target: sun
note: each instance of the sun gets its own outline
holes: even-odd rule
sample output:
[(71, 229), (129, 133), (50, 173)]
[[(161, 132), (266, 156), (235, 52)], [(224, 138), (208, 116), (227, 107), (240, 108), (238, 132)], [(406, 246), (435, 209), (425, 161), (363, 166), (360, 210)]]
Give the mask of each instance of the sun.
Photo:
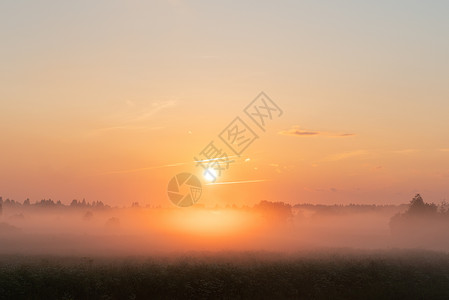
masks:
[(203, 176), (204, 179), (209, 182), (212, 182), (216, 180), (218, 176), (218, 174), (216, 170), (212, 168), (209, 168), (204, 171)]

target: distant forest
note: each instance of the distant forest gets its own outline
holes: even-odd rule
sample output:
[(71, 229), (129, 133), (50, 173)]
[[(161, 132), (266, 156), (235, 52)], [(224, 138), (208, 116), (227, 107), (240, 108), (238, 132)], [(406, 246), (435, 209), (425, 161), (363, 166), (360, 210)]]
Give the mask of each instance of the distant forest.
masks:
[[(261, 211), (275, 213), (287, 219), (296, 216), (300, 216), (306, 212), (321, 215), (334, 215), (355, 213), (390, 212), (393, 216), (390, 223), (392, 229), (400, 228), (402, 224), (424, 218), (445, 219), (449, 219), (449, 204), (444, 201), (439, 205), (432, 203), (426, 203), (418, 193), (408, 204), (401, 204), (397, 205), (391, 204), (386, 205), (364, 204), (337, 204), (331, 205), (303, 203), (293, 205), (282, 202), (275, 202), (263, 200), (251, 207), (246, 205), (240, 206), (228, 204), (224, 206), (215, 205), (215, 207), (207, 208), (202, 204), (194, 205), (198, 208), (207, 209), (231, 209)], [(64, 204), (60, 200), (56, 201), (49, 199), (43, 199), (39, 201), (31, 202), (28, 198), (22, 202), (7, 198), (5, 201), (0, 196), (0, 216), (3, 209), (19, 209), (34, 208), (57, 209), (77, 209), (100, 210), (127, 208), (137, 209), (141, 208), (150, 209), (158, 209), (162, 207), (148, 205), (142, 206), (137, 202), (132, 202), (131, 206), (123, 207), (117, 207), (111, 206), (100, 201), (95, 201), (89, 202), (84, 199), (80, 201), (76, 199), (72, 200), (70, 204)]]
[[(263, 200), (251, 207), (246, 205), (241, 206), (226, 204), (228, 205), (221, 206), (217, 205), (209, 209), (251, 209), (253, 208), (263, 210), (286, 210), (294, 213), (295, 211), (306, 210), (318, 211), (324, 213), (328, 212), (332, 214), (342, 212), (381, 211), (390, 209), (407, 208), (408, 204), (392, 205), (358, 204), (338, 204), (330, 205), (303, 203), (293, 205), (286, 203)], [(75, 199), (72, 200), (70, 204), (63, 204), (60, 200), (56, 201), (49, 199), (41, 199), (43, 200), (33, 202), (28, 198), (22, 202), (7, 198), (5, 200), (0, 196), (0, 209), (2, 205), (4, 208), (21, 207), (34, 207), (57, 208), (81, 208), (104, 209), (118, 208), (104, 203), (101, 201), (94, 201), (90, 202), (83, 199), (82, 201)], [(138, 202), (134, 202), (127, 208), (161, 208), (158, 206), (150, 206), (152, 205), (141, 206)], [(204, 204), (196, 204), (196, 208), (205, 208)]]

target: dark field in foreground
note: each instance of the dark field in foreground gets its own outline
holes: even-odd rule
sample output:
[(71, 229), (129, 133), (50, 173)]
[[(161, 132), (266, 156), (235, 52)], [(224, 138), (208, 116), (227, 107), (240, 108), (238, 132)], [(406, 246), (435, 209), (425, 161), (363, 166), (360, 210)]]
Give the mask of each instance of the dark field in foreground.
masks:
[(196, 253), (146, 258), (107, 258), (27, 256), (0, 256), (0, 298), (5, 299), (177, 299), (299, 299), (449, 299), (449, 254), (421, 251), (371, 251), (333, 250), (288, 255), (273, 253)]

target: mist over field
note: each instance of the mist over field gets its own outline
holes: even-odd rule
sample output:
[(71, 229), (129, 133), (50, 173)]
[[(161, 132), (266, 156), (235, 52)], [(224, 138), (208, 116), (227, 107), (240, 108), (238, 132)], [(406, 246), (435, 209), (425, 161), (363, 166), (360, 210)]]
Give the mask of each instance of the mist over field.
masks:
[[(423, 202), (424, 211), (414, 205), (322, 205), (300, 204), (292, 206), (281, 202), (262, 201), (253, 207), (224, 207), (206, 208), (200, 206), (186, 209), (180, 208), (153, 208), (136, 206), (125, 208), (115, 208), (104, 205), (93, 205), (76, 201), (70, 205), (55, 204), (52, 200), (46, 200), (33, 204), (24, 204), (8, 201), (3, 204), (3, 211), (0, 221), (0, 254), (35, 254), (111, 256), (112, 255), (145, 255), (181, 253), (187, 251), (272, 251), (290, 253), (318, 248), (346, 248), (369, 249), (414, 248), (449, 251), (449, 243), (447, 237), (448, 217), (435, 206), (433, 212), (426, 211), (426, 205), (431, 206)], [(413, 218), (405, 218), (411, 214)]]
[(301, 204), (292, 206), (281, 202), (262, 201), (253, 207), (238, 207), (149, 208), (141, 207), (136, 203), (127, 208), (113, 208), (105, 204), (73, 201), (70, 206), (48, 200), (26, 205), (9, 200), (3, 201), (0, 223), (0, 299), (149, 299), (181, 298), (186, 299), (328, 299), (380, 299), (446, 299), (449, 295), (447, 288), (449, 281), (448, 208), (446, 202), (438, 206), (424, 202), (420, 195), (416, 195), (407, 205), (323, 205)]

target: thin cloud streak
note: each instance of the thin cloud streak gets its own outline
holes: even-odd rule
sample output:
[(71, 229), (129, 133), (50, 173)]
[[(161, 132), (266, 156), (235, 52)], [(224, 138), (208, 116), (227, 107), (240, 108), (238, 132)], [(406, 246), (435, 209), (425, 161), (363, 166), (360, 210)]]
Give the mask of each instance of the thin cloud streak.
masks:
[(344, 137), (355, 136), (355, 134), (351, 133), (336, 133), (320, 131), (306, 130), (302, 129), (298, 126), (294, 126), (290, 129), (281, 131), (278, 133), (282, 135), (293, 136), (316, 136), (337, 137)]
[[(168, 164), (157, 166), (152, 166), (139, 168), (113, 171), (105, 172), (96, 175), (117, 174), (130, 173), (143, 171), (157, 169), (163, 168), (174, 167), (184, 165), (201, 163), (202, 162), (206, 162), (206, 163), (214, 161), (218, 159), (204, 159), (206, 160), (193, 161)], [(230, 158), (239, 157), (236, 155), (232, 156), (227, 157)], [(232, 164), (239, 164), (236, 162), (232, 162)]]
[(252, 183), (263, 182), (270, 181), (266, 179), (260, 179), (258, 180), (253, 180), (239, 181), (225, 182), (209, 183), (205, 185), (220, 185), (237, 184)]
[(152, 131), (161, 130), (165, 128), (161, 126), (150, 127), (140, 126), (131, 126), (125, 125), (123, 126), (116, 126), (106, 127), (94, 130), (89, 133), (88, 132), (88, 136), (92, 136), (100, 134), (105, 132), (112, 131), (120, 130), (145, 131)]
[(409, 149), (387, 150), (376, 150), (362, 149), (357, 150), (338, 153), (327, 156), (320, 160), (319, 162), (326, 162), (337, 161), (357, 157), (362, 157), (364, 158), (390, 154), (405, 155), (419, 153), (423, 151), (420, 149)]
[(176, 101), (165, 101), (167, 102), (157, 103), (153, 103), (153, 107), (145, 112), (139, 115), (132, 117), (125, 121), (125, 123), (133, 123), (143, 121), (148, 119), (157, 113), (166, 108), (172, 107), (176, 105)]
[(169, 164), (157, 166), (146, 167), (131, 169), (114, 171), (104, 172), (96, 175), (116, 174), (130, 173), (143, 171), (148, 170), (158, 169), (162, 168), (173, 167), (184, 165), (191, 163), (192, 162), (183, 162), (179, 163)]
[(107, 127), (100, 128), (92, 130), (86, 135), (90, 136), (97, 135), (105, 132), (119, 130), (159, 130), (164, 127), (158, 126), (149, 127), (144, 125), (144, 122), (151, 119), (155, 115), (168, 108), (173, 107), (177, 104), (175, 101), (156, 102), (152, 103), (150, 108), (142, 109), (137, 109), (136, 104), (129, 100), (125, 102), (127, 106), (132, 108), (138, 113), (125, 113), (126, 117), (118, 116), (112, 116), (111, 126)]
[(365, 155), (372, 153), (366, 150), (357, 150), (355, 151), (354, 151), (339, 153), (328, 156), (321, 160), (321, 162), (326, 162), (337, 161), (349, 158)]

